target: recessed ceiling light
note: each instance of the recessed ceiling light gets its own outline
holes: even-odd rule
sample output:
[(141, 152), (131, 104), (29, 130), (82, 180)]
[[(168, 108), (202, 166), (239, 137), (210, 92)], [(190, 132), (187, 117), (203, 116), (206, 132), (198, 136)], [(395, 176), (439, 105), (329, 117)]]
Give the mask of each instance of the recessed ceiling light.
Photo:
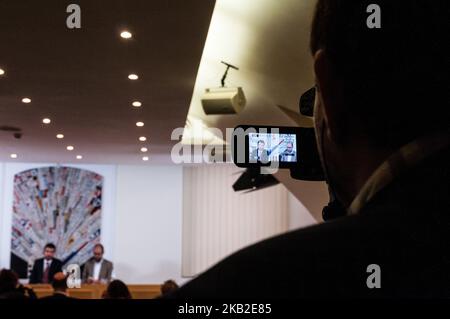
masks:
[(128, 77), (130, 80), (137, 80), (139, 78), (138, 75), (134, 74), (129, 74)]
[(42, 121), (42, 123), (46, 124), (50, 124), (51, 122), (52, 121), (48, 118), (44, 118)]
[(131, 104), (135, 107), (141, 107), (142, 105), (143, 104), (139, 101), (135, 101)]
[(82, 155), (78, 155), (77, 154), (76, 159), (81, 160), (83, 158)]
[(10, 154), (10, 156), (12, 159), (16, 159), (18, 156), (19, 155), (12, 153), (14, 154)]
[(0, 75), (4, 75), (5, 73), (5, 71), (4, 70), (0, 68)]
[(24, 103), (31, 103), (31, 99), (26, 97), (27, 98), (23, 98), (22, 101)]
[(62, 134), (58, 134), (57, 133), (56, 138), (61, 139), (65, 138), (64, 137), (64, 135)]
[(70, 145), (65, 148), (69, 151), (73, 151), (74, 149), (74, 147)]
[(144, 161), (148, 161), (149, 159), (149, 157), (147, 156), (145, 156), (141, 159)]
[(125, 39), (128, 39), (132, 37), (132, 34), (128, 31), (122, 31), (120, 34), (121, 37)]
[(148, 151), (148, 148), (144, 147), (143, 146), (140, 150), (140, 151), (145, 153), (146, 152)]
[(144, 123), (142, 122), (137, 122), (136, 125), (138, 127), (143, 127), (144, 125)]
[(139, 141), (145, 142), (147, 139), (145, 136), (141, 136), (140, 138), (139, 136)]

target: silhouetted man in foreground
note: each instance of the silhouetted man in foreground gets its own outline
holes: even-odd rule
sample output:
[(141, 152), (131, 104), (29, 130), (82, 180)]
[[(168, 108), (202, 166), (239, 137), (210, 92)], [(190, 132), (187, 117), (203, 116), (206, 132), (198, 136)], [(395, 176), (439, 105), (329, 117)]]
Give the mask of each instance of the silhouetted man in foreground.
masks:
[(329, 185), (348, 214), (338, 219), (270, 239), (244, 249), (227, 258), (177, 291), (173, 296), (178, 298), (197, 297), (438, 297), (450, 297), (450, 144), (448, 108), (448, 61), (447, 38), (442, 32), (448, 29), (448, 1), (376, 1), (381, 10), (381, 28), (369, 28), (367, 8), (373, 1), (319, 0), (313, 22), (311, 37), (311, 45), (316, 83), (315, 126), (319, 151)]

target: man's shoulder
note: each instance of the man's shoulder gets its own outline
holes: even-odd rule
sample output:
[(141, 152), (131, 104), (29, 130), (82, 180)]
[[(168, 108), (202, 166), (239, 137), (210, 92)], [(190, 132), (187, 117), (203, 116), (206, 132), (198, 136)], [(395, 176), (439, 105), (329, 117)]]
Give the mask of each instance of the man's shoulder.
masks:
[[(393, 225), (387, 227), (383, 217), (373, 218), (373, 215), (355, 215), (324, 223), (296, 230), (264, 240), (260, 242), (245, 248), (235, 254), (231, 259), (235, 259), (236, 262), (241, 263), (241, 259), (252, 258), (261, 258), (260, 262), (271, 264), (273, 259), (277, 263), (284, 260), (292, 264), (297, 262), (299, 267), (306, 267), (307, 264), (312, 264), (312, 270), (325, 265), (317, 264), (319, 256), (321, 260), (334, 259), (353, 258), (357, 255), (359, 250), (366, 249), (372, 246), (383, 244), (383, 241), (388, 237), (394, 234), (396, 230)], [(385, 239), (380, 232), (382, 228)]]
[[(266, 297), (275, 296), (280, 297), (317, 295), (330, 293), (341, 285), (351, 286), (347, 280), (355, 274), (360, 290), (365, 284), (366, 266), (361, 268), (366, 262), (361, 243), (365, 242), (366, 249), (369, 236), (366, 231), (365, 237), (361, 226), (362, 222), (360, 216), (353, 216), (331, 222), (297, 230), (265, 240), (240, 250), (217, 264), (198, 278), (180, 289), (179, 296), (208, 297), (206, 296), (227, 297), (233, 296), (240, 297)], [(347, 262), (347, 268), (339, 267), (343, 262)], [(322, 291), (325, 282), (329, 284), (326, 290)]]
[(106, 259), (103, 259), (103, 261), (105, 264), (106, 265), (110, 267), (114, 266), (113, 265), (113, 262)]
[(53, 258), (53, 261), (51, 261), (58, 265), (62, 265), (62, 260), (61, 260), (57, 258)]
[[(424, 241), (430, 234), (420, 233), (420, 223), (402, 222), (395, 210), (381, 212), (377, 206), (364, 213), (297, 230), (262, 241), (241, 250), (220, 262), (180, 290), (180, 297), (192, 296), (197, 297), (215, 296), (220, 297), (328, 297), (336, 295), (345, 296), (376, 296), (381, 293), (385, 296), (393, 296), (399, 293), (407, 292), (414, 296), (433, 292), (434, 283), (438, 287), (445, 285), (442, 275), (443, 268), (439, 269), (439, 265), (428, 265), (426, 261), (439, 258), (444, 252), (431, 244), (444, 238), (438, 234), (427, 246)], [(374, 264), (382, 267), (384, 282), (384, 291), (367, 289), (368, 267)], [(416, 276), (422, 277), (417, 286), (426, 285), (424, 291), (414, 291)]]
[(93, 265), (94, 265), (95, 261), (94, 257), (90, 257), (85, 263), (85, 266), (90, 265), (88, 266)]

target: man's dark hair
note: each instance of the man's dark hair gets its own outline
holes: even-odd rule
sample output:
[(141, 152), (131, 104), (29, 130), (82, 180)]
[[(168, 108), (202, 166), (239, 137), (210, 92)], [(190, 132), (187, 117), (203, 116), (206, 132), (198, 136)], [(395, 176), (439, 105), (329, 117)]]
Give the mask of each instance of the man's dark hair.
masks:
[(47, 243), (44, 248), (44, 251), (47, 247), (48, 248), (52, 249), (56, 251), (56, 246), (52, 243)]
[[(425, 134), (449, 128), (448, 107), (448, 50), (444, 44), (448, 44), (447, 36), (449, 11), (448, 0), (429, 1), (425, 0), (397, 1), (389, 0), (366, 1), (359, 0), (318, 0), (312, 26), (310, 45), (312, 55), (322, 48), (330, 63), (333, 74), (343, 87), (343, 94), (346, 110), (360, 123), (373, 146), (397, 147)], [(372, 12), (367, 13), (367, 7), (372, 3), (376, 3), (381, 8), (381, 28), (368, 28), (367, 19)]]
[(16, 289), (16, 288), (18, 284), (18, 276), (14, 271), (7, 269), (2, 269), (0, 272), (0, 293), (10, 292)]
[(264, 140), (258, 140), (257, 144), (261, 143), (264, 144), (265, 144)]
[(103, 254), (104, 252), (104, 246), (102, 244), (98, 243), (96, 244), (95, 244), (93, 249), (97, 248), (95, 247), (100, 247), (102, 251)]
[(162, 295), (166, 295), (171, 293), (178, 289), (179, 287), (177, 283), (173, 280), (166, 280), (161, 287), (161, 293)]
[(67, 276), (66, 276), (61, 272), (56, 274), (55, 275), (52, 282), (52, 286), (54, 290), (61, 291), (66, 291), (67, 287)]
[(132, 299), (132, 297), (130, 292), (126, 284), (120, 280), (113, 280), (108, 286), (105, 295), (104, 294), (105, 299)]

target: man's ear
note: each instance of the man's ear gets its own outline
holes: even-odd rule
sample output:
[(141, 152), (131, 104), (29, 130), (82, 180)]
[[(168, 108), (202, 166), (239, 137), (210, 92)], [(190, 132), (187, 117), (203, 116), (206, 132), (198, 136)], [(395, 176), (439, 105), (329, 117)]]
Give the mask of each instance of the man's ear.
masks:
[(314, 69), (316, 80), (317, 90), (317, 94), (316, 98), (320, 98), (321, 100), (323, 114), (326, 125), (328, 137), (337, 144), (341, 144), (345, 140), (347, 120), (345, 115), (346, 111), (343, 103), (342, 88), (338, 78), (336, 76), (324, 50), (320, 49), (314, 55)]

